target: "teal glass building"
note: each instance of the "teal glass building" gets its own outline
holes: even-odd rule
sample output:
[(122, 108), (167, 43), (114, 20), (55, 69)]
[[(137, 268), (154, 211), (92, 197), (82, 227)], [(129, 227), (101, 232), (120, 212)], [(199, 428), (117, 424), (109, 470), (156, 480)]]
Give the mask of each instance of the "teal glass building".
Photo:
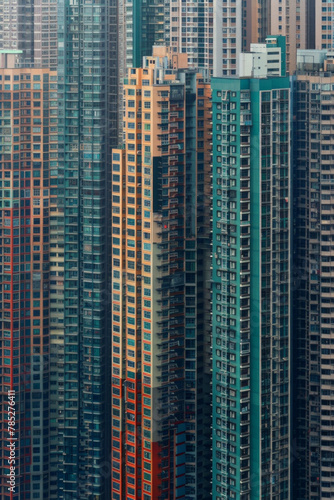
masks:
[(164, 2), (161, 0), (122, 0), (119, 4), (120, 14), (122, 20), (120, 28), (124, 30), (124, 62), (126, 68), (133, 67), (141, 67), (144, 56), (151, 56), (153, 45), (164, 45), (165, 24), (169, 22), (169, 2)]
[[(110, 459), (110, 351), (108, 283), (109, 273), (109, 232), (108, 223), (110, 215), (109, 202), (110, 178), (108, 174), (111, 151), (117, 136), (117, 27), (116, 2), (104, 0), (94, 1), (86, 0), (66, 1), (59, 5), (58, 14), (59, 31), (58, 35), (59, 59), (59, 167), (63, 169), (64, 189), (60, 194), (64, 201), (64, 412), (63, 435), (58, 436), (63, 442), (63, 461), (58, 477), (59, 498), (70, 499), (93, 498), (97, 500), (108, 497), (110, 474), (105, 473)], [(108, 112), (114, 108), (114, 115)]]
[(291, 499), (290, 486), (290, 417), (290, 371), (291, 313), (290, 246), (291, 242), (290, 107), (289, 79), (285, 77), (259, 78), (214, 78), (212, 82), (213, 122), (213, 336), (212, 344), (213, 354), (213, 500), (233, 499)]

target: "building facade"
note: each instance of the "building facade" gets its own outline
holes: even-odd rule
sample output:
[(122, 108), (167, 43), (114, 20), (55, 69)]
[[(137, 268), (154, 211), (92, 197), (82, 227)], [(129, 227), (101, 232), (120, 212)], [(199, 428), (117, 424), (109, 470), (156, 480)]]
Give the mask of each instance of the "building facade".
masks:
[(239, 77), (253, 77), (257, 78), (275, 76), (285, 76), (286, 60), (286, 54), (285, 37), (281, 36), (270, 36), (265, 39), (265, 43), (252, 43), (250, 46), (250, 52), (241, 53), (239, 57)]
[(141, 67), (144, 56), (149, 56), (152, 52), (153, 45), (159, 44), (163, 45), (165, 36), (165, 25), (168, 19), (165, 15), (169, 12), (168, 8), (169, 2), (167, 6), (162, 1), (156, 0), (122, 0), (119, 7), (120, 25), (123, 41), (123, 58), (124, 76), (126, 76), (127, 68), (137, 67)]
[(205, 499), (210, 485), (210, 396), (210, 307), (209, 303), (210, 227), (209, 189), (210, 169), (210, 86), (194, 71), (172, 69), (166, 57), (146, 57), (144, 68), (129, 70), (124, 86), (125, 109), (124, 113), (125, 149), (113, 150), (112, 243), (113, 248), (112, 265), (112, 352), (113, 362), (112, 385), (112, 496), (113, 500), (130, 499)]
[(165, 44), (172, 47), (175, 52), (188, 54), (188, 60), (189, 68), (209, 70), (211, 73), (213, 66), (213, 0), (203, 0), (199, 2), (183, 2), (179, 1), (169, 1), (168, 23), (165, 24)]
[(22, 67), (29, 67), (48, 68), (52, 70), (57, 70), (57, 54), (58, 50), (57, 41), (57, 0), (49, 0), (45, 3), (40, 0), (28, 0), (27, 2), (20, 0), (8, 1), (2, 0), (0, 4), (0, 50), (21, 50), (22, 54), (17, 59), (17, 63)]
[[(64, 413), (62, 469), (59, 473), (58, 481), (59, 493), (65, 500), (86, 498), (103, 499), (110, 495), (110, 475), (106, 472), (110, 466), (110, 328), (109, 301), (110, 269), (109, 263), (110, 233), (108, 222), (110, 215), (110, 168), (111, 148), (117, 144), (117, 33), (117, 3), (101, 1), (93, 4), (64, 2), (58, 9), (58, 35), (59, 51), (58, 55), (59, 167), (64, 184), (60, 195), (64, 213), (64, 378)], [(61, 352), (59, 358), (62, 363)]]
[(213, 48), (213, 5), (212, 0), (203, 0), (199, 3), (191, 1), (183, 4), (180, 0), (163, 2), (155, 0), (122, 0), (119, 13), (123, 43), (123, 50), (124, 68), (141, 67), (143, 57), (151, 55), (153, 45), (172, 47), (175, 53), (188, 53), (188, 63), (190, 68), (204, 68), (212, 70)]
[(249, 51), (251, 43), (264, 43), (267, 37), (272, 34), (277, 34), (270, 31), (270, 10), (271, 6), (268, 0), (260, 1), (254, 0), (243, 2), (241, 0), (221, 2), (218, 0), (213, 0), (213, 29), (214, 33), (213, 42), (213, 77), (239, 76), (240, 58), (240, 54)]
[(247, 7), (244, 7), (241, 0), (222, 2), (218, 0), (213, 0), (213, 29), (214, 33), (213, 42), (213, 76), (218, 77), (238, 75), (238, 61), (239, 55), (244, 49), (245, 44), (244, 42), (245, 38), (243, 35), (246, 30), (243, 31), (243, 23), (246, 18)]
[(308, 48), (311, 41), (311, 23), (314, 22), (314, 12), (312, 9), (312, 2), (308, 1), (301, 2), (297, 0), (285, 0), (281, 1), (273, 0), (269, 2), (270, 6), (267, 10), (269, 16), (268, 29), (268, 34), (273, 35), (284, 35), (286, 39), (287, 73), (292, 75), (296, 71), (297, 50)]
[(334, 2), (331, 0), (326, 2), (314, 2), (315, 20), (314, 36), (315, 38), (315, 46), (309, 48), (314, 48), (318, 50), (325, 49), (330, 50), (334, 48), (334, 26), (333, 22)]
[(200, 69), (208, 74), (212, 74), (213, 62), (213, 0), (203, 0), (199, 2), (190, 1), (185, 3), (180, 0), (169, 0), (163, 2), (159, 0), (122, 0), (118, 3), (119, 43), (119, 61), (118, 65), (119, 83), (119, 118), (121, 126), (123, 111), (123, 82), (129, 68), (142, 66), (143, 57), (152, 55), (153, 46), (170, 47), (175, 54), (188, 54), (188, 67), (194, 69)]
[(119, 145), (122, 144), (123, 104), (123, 83), (129, 68), (142, 66), (143, 57), (151, 55), (153, 45), (165, 45), (165, 36), (169, 31), (169, 2), (163, 2), (159, 0), (121, 0), (117, 3), (118, 35), (119, 33), (118, 46), (118, 63), (117, 67), (119, 88), (118, 89), (118, 115), (120, 138)]
[(290, 237), (291, 178), (290, 173), (290, 102), (289, 79), (284, 76), (258, 79), (240, 78), (212, 79), (213, 119), (213, 241), (212, 338), (213, 370), (212, 386), (213, 398), (213, 482), (212, 499), (232, 498), (243, 500), (291, 498), (290, 483), (291, 447), (290, 334), (291, 330)]
[(333, 350), (332, 304), (333, 296), (331, 272), (333, 228), (332, 222), (333, 142), (334, 82), (334, 67), (332, 58), (326, 58), (325, 53), (310, 52), (311, 57), (305, 58), (306, 50), (302, 60), (317, 60), (318, 64), (300, 63), (295, 85), (295, 109), (294, 113), (296, 117), (294, 190), (295, 198), (295, 293), (294, 308), (295, 312), (294, 381), (295, 390), (294, 399), (295, 404), (294, 415), (296, 461), (294, 467), (294, 499), (316, 499), (331, 498), (333, 494), (333, 442), (332, 429), (333, 425), (331, 409), (334, 395), (332, 388), (333, 370), (332, 366)]
[[(297, 49), (314, 48), (315, 36), (320, 40), (325, 32), (327, 41), (331, 38), (330, 32), (332, 24), (330, 16), (326, 16), (326, 27), (324, 23), (324, 15), (321, 2), (317, 2), (317, 16), (315, 12), (315, 3), (311, 0), (301, 2), (297, 0), (251, 0), (246, 2), (238, 1), (230, 1), (222, 2), (215, 0), (213, 4), (214, 19), (213, 72), (214, 77), (233, 76), (239, 76), (239, 54), (249, 51), (251, 43), (264, 43), (268, 36), (284, 36), (286, 40), (286, 72), (291, 75), (296, 71)], [(326, 3), (325, 11), (330, 13), (332, 8)], [(320, 48), (328, 48), (329, 44), (325, 46)]]
[[(2, 68), (0, 72), (1, 115), (0, 120), (1, 144), (0, 156), (1, 172), (1, 389), (2, 398), (1, 412), (4, 429), (1, 435), (2, 465), (0, 493), (5, 500), (34, 498), (48, 499), (50, 484), (50, 428), (52, 415), (50, 411), (50, 263), (51, 259), (50, 222), (50, 194), (54, 186), (53, 171), (57, 164), (57, 75), (47, 70)], [(9, 456), (10, 452), (7, 429), (9, 419), (8, 390), (15, 390), (15, 432), (16, 444), (15, 455), (16, 485), (15, 492), (8, 492)]]

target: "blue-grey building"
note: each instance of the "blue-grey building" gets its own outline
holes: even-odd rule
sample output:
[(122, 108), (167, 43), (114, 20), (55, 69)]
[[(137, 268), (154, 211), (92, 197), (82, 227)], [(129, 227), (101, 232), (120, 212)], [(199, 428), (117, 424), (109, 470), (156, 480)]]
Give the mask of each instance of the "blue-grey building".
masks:
[(111, 147), (115, 144), (117, 135), (117, 4), (113, 1), (101, 0), (94, 2), (80, 0), (75, 2), (66, 1), (58, 5), (59, 154), (59, 175), (64, 177), (64, 185), (57, 195), (63, 199), (64, 211), (64, 397), (63, 431), (59, 435), (63, 449), (63, 459), (59, 468), (58, 489), (58, 498), (71, 499), (92, 498), (101, 500), (108, 497), (110, 477), (108, 473), (111, 446), (110, 427), (110, 385), (111, 381), (110, 352), (110, 301), (108, 296), (110, 271), (109, 260), (110, 181)]

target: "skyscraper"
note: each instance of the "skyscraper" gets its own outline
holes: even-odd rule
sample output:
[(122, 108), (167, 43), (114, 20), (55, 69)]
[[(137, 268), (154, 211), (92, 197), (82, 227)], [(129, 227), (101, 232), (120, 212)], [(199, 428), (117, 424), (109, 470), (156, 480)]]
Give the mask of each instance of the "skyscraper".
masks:
[(334, 488), (333, 469), (333, 413), (331, 409), (333, 405), (333, 367), (332, 362), (334, 337), (332, 324), (333, 292), (332, 274), (333, 222), (332, 210), (333, 192), (333, 160), (334, 66), (332, 57), (326, 57), (326, 51), (303, 51), (299, 56), (298, 73), (296, 82), (295, 103), (296, 126), (295, 133), (295, 162), (294, 182), (295, 200), (295, 297), (294, 304), (295, 316), (294, 333), (295, 337), (294, 354), (295, 449), (296, 459), (294, 466), (294, 499), (320, 499), (332, 497)]
[[(64, 417), (64, 238), (64, 171), (63, 166), (59, 164), (58, 159), (52, 159), (50, 167), (50, 364), (50, 481), (49, 500), (55, 500), (61, 498), (61, 485), (63, 466), (63, 430), (65, 422)], [(54, 124), (54, 118), (52, 118), (50, 132), (58, 132)], [(57, 88), (57, 81), (54, 88)]]
[(213, 64), (213, 0), (203, 0), (199, 2), (189, 1), (188, 2), (174, 1), (169, 2), (169, 12), (166, 13), (168, 22), (165, 23), (165, 44), (172, 47), (176, 52), (188, 54), (188, 64), (190, 68), (212, 70)]
[(270, 2), (267, 0), (258, 2), (253, 0), (245, 2), (232, 0), (228, 0), (224, 2), (217, 0), (213, 0), (213, 77), (237, 76), (239, 68), (239, 60), (240, 54), (249, 50), (251, 43), (264, 42), (267, 36), (271, 34), (268, 23), (269, 23)]
[(32, 60), (34, 67), (38, 67), (49, 68), (53, 70), (57, 70), (58, 52), (57, 34), (58, 26), (58, 9), (57, 0), (49, 0), (46, 2), (42, 0), (33, 0), (33, 6), (30, 7), (33, 14), (32, 19), (26, 18), (30, 13), (26, 3), (18, 0), (23, 5), (18, 9), (22, 9), (21, 18), (24, 22), (22, 26), (22, 38), (19, 48), (25, 51), (26, 45), (26, 36), (29, 29), (33, 29), (32, 38), (33, 47)]
[(268, 30), (267, 35), (285, 35), (286, 41), (287, 73), (292, 74), (296, 71), (296, 64), (297, 50), (309, 48), (310, 38), (309, 22), (314, 21), (311, 17), (311, 2), (307, 1), (301, 2), (297, 0), (282, 0), (284, 1), (270, 0), (267, 9), (268, 20), (265, 24)]
[[(1, 6), (0, 33), (1, 57), (4, 68), (22, 68), (11, 71), (16, 83), (6, 83), (4, 87), (15, 91), (14, 114), (21, 113), (20, 127), (13, 126), (11, 134), (19, 132), (20, 144), (6, 144), (7, 156), (13, 158), (20, 154), (20, 171), (13, 174), (27, 175), (27, 180), (20, 180), (21, 187), (31, 182), (31, 199), (21, 200), (22, 209), (41, 216), (43, 236), (37, 234), (38, 228), (34, 228), (33, 245), (24, 244), (29, 237), (21, 237), (22, 261), (37, 260), (36, 248), (43, 249), (41, 261), (30, 264), (34, 269), (31, 274), (33, 281), (29, 283), (29, 273), (20, 274), (21, 287), (32, 290), (23, 293), (23, 301), (31, 295), (31, 301), (35, 306), (34, 316), (43, 303), (43, 319), (30, 319), (31, 311), (24, 306), (28, 301), (20, 302), (21, 332), (32, 330), (35, 336), (37, 332), (36, 323), (43, 323), (43, 335), (40, 340), (41, 346), (23, 348), (29, 356), (22, 358), (14, 371), (19, 370), (22, 389), (17, 404), (22, 404), (22, 412), (26, 413), (27, 419), (17, 421), (21, 429), (22, 442), (29, 446), (20, 450), (21, 458), (19, 485), (19, 498), (52, 498), (52, 490), (57, 491), (58, 472), (61, 461), (59, 455), (59, 430), (63, 422), (61, 416), (63, 404), (62, 397), (63, 372), (61, 363), (63, 348), (62, 289), (63, 271), (61, 267), (62, 251), (62, 210), (57, 195), (62, 186), (58, 177), (57, 146), (57, 73), (50, 71), (57, 69), (57, 1), (51, 0), (47, 2), (3, 2)], [(27, 166), (37, 178), (36, 161), (28, 161), (30, 156), (34, 160), (40, 155), (40, 163), (43, 167), (41, 179), (29, 180)], [(40, 183), (40, 190), (43, 195), (39, 200), (35, 199), (36, 183)], [(8, 132), (7, 122), (18, 122), (18, 117), (11, 120), (5, 119), (2, 130)], [(21, 346), (28, 345), (29, 339), (22, 337)], [(41, 98), (40, 110), (28, 107), (37, 105)], [(25, 189), (23, 197), (27, 198), (29, 189)], [(37, 68), (45, 68), (49, 71), (39, 72)], [(34, 344), (38, 343), (38, 337), (33, 337)], [(26, 151), (16, 152), (18, 146)], [(38, 284), (38, 265), (41, 270)], [(14, 169), (18, 161), (13, 161)], [(40, 285), (42, 292), (38, 291)]]
[(334, 48), (334, 25), (333, 20), (334, 2), (331, 0), (324, 2), (314, 2), (315, 16), (314, 18), (315, 22), (315, 48), (319, 50), (324, 49), (330, 50)]
[(119, 53), (118, 67), (119, 85), (119, 122), (121, 130), (123, 113), (123, 82), (129, 68), (142, 66), (143, 57), (151, 55), (154, 46), (170, 47), (175, 54), (182, 53), (188, 55), (188, 67), (212, 73), (213, 63), (213, 5), (212, 0), (203, 0), (199, 2), (164, 1), (158, 0), (121, 0), (118, 4), (119, 41), (118, 45)]
[(156, 45), (164, 45), (166, 35), (169, 31), (169, 2), (164, 2), (160, 0), (121, 0), (118, 3), (118, 31), (119, 35), (118, 50), (118, 77), (119, 81), (118, 104), (120, 137), (123, 120), (123, 83), (126, 76), (128, 68), (137, 67), (141, 67), (142, 63), (143, 57), (151, 55), (153, 46)]
[(123, 49), (124, 68), (141, 67), (143, 57), (151, 55), (153, 45), (172, 47), (175, 53), (188, 53), (188, 64), (190, 68), (212, 68), (213, 51), (212, 47), (213, 39), (213, 7), (212, 0), (203, 0), (199, 2), (190, 1), (185, 3), (180, 1), (138, 0), (126, 0), (120, 4), (120, 19)]
[(235, 498), (240, 500), (291, 498), (290, 483), (290, 426), (290, 344), (291, 340), (290, 237), (291, 178), (290, 173), (290, 101), (289, 78), (280, 76), (268, 78), (213, 78), (212, 83), (213, 117), (213, 285), (212, 293), (213, 415), (213, 499)]
[(124, 77), (126, 74), (126, 68), (137, 67), (141, 67), (143, 57), (151, 54), (153, 45), (158, 44), (163, 44), (165, 35), (165, 24), (167, 20), (164, 13), (168, 11), (168, 7), (165, 7), (164, 2), (157, 0), (122, 0), (119, 7), (120, 25), (120, 30), (122, 38), (123, 51), (121, 63), (124, 68)]
[[(93, 497), (101, 500), (108, 496), (110, 476), (104, 474), (104, 465), (109, 463), (110, 457), (110, 367), (109, 302), (106, 298), (110, 270), (109, 261), (109, 235), (108, 222), (110, 214), (109, 194), (110, 190), (110, 167), (111, 147), (117, 143), (117, 46), (116, 3), (103, 1), (95, 3), (80, 2), (76, 5), (66, 1), (61, 12), (59, 5), (58, 20), (58, 44), (59, 138), (59, 175), (64, 177), (64, 189), (61, 194), (64, 208), (64, 406), (63, 465), (58, 484), (64, 499)], [(115, 121), (111, 124), (109, 111), (113, 108)]]
[(11, 50), (18, 50), (23, 51), (17, 57), (17, 62), (23, 67), (39, 67), (48, 68), (53, 70), (57, 70), (57, 0), (49, 0), (45, 3), (40, 0), (28, 0), (27, 2), (20, 0), (14, 0), (9, 2), (3, 0), (0, 5), (0, 49)]
[[(0, 0), (0, 303), (1, 414), (4, 425), (0, 438), (2, 452), (0, 496), (6, 500), (137, 500), (230, 500), (314, 500), (334, 497), (333, 418), (333, 291), (332, 286), (334, 102), (333, 2), (322, 0), (109, 0)], [(8, 492), (10, 446), (6, 427), (10, 421), (8, 390), (16, 392), (16, 492)], [(292, 257), (294, 261), (295, 282), (292, 288)]]
[[(0, 97), (1, 103), (0, 128), (2, 139), (0, 148), (1, 196), (1, 340), (2, 348), (1, 367), (2, 419), (4, 430), (1, 435), (1, 446), (3, 461), (1, 479), (1, 498), (8, 499), (49, 498), (50, 426), (50, 272), (51, 249), (50, 244), (50, 193), (54, 187), (53, 165), (57, 163), (57, 78), (56, 73), (40, 69), (13, 69), (14, 58), (7, 57), (8, 67), (0, 69)], [(9, 454), (9, 443), (6, 423), (10, 420), (7, 390), (15, 390), (15, 395), (16, 481), (15, 493), (8, 492)]]
[(213, 29), (214, 33), (213, 42), (213, 77), (219, 77), (237, 75), (238, 62), (239, 54), (243, 51), (244, 43), (243, 44), (244, 36), (243, 21), (246, 20), (246, 9), (243, 9), (242, 0), (222, 2), (218, 0), (213, 0)]
[(180, 67), (173, 69), (177, 54), (169, 55), (165, 48), (157, 48), (153, 56), (147, 57), (143, 69), (128, 69), (128, 77), (125, 81), (124, 149), (113, 150), (113, 197), (112, 229), (113, 233), (112, 324), (113, 387), (112, 391), (112, 496), (114, 500), (142, 498), (146, 500), (176, 498), (206, 499), (210, 483), (210, 366), (209, 247), (210, 216), (209, 203), (210, 149), (210, 87), (198, 73), (186, 69), (186, 57), (179, 57)]
[[(296, 57), (298, 49), (314, 48), (315, 32), (319, 41), (323, 36), (323, 30), (326, 34), (327, 43), (330, 37), (331, 21), (330, 15), (326, 17), (326, 26), (324, 26), (321, 2), (317, 2), (317, 17), (315, 17), (314, 1), (310, 0), (302, 2), (295, 0), (250, 0), (246, 2), (236, 1), (230, 1), (222, 2), (218, 0), (214, 0), (214, 41), (213, 74), (217, 77), (238, 75), (238, 61), (240, 53), (249, 51), (251, 43), (264, 43), (266, 38), (271, 35), (278, 36), (285, 36), (286, 42), (286, 68), (288, 73), (292, 75), (296, 69)], [(331, 12), (331, 6), (325, 5), (326, 12)]]

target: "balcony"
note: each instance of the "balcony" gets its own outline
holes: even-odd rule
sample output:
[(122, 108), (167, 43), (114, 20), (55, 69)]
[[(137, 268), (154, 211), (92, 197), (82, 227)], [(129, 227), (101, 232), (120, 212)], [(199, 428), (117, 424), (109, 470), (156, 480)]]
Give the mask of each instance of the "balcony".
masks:
[(241, 111), (240, 120), (241, 127), (242, 126), (252, 126), (252, 115), (247, 111), (245, 112)]

